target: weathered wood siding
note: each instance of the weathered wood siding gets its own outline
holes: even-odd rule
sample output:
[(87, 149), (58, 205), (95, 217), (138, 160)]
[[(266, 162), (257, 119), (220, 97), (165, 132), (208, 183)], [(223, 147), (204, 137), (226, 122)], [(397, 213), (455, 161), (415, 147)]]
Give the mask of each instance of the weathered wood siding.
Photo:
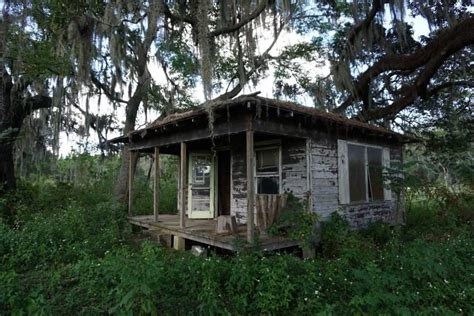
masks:
[(291, 193), (300, 198), (305, 198), (306, 194), (309, 190), (307, 183), (307, 170), (306, 147), (306, 141), (303, 139), (285, 139), (281, 141), (282, 161), (281, 168), (282, 174), (281, 178), (282, 182), (281, 186), (284, 193)]
[(245, 138), (241, 137), (235, 137), (232, 139), (231, 160), (231, 179), (232, 183), (231, 185), (232, 189), (231, 194), (231, 215), (235, 215), (238, 223), (246, 223), (247, 199), (247, 192), (246, 169), (246, 163)]
[[(282, 140), (281, 144), (282, 156), (281, 167), (282, 171), (281, 186), (283, 192), (291, 192), (296, 196), (304, 199), (307, 191), (308, 193), (307, 180), (306, 151), (306, 144), (305, 140), (292, 140)], [(231, 214), (236, 216), (237, 221), (240, 223), (246, 222), (247, 193), (246, 174), (246, 161), (245, 144), (244, 139), (235, 138), (232, 142), (232, 148), (231, 152), (232, 156), (231, 174), (232, 188)]]
[[(291, 192), (299, 198), (307, 198), (308, 184), (310, 184), (310, 190), (312, 210), (320, 215), (323, 220), (328, 220), (333, 212), (337, 212), (347, 219), (352, 227), (356, 228), (365, 226), (370, 222), (374, 221), (395, 222), (397, 208), (403, 208), (403, 203), (397, 202), (397, 197), (392, 191), (392, 200), (341, 205), (339, 201), (338, 164), (337, 139), (322, 136), (312, 138), (307, 153), (306, 140), (282, 139), (281, 143), (282, 157), (281, 165), (282, 171), (281, 185), (283, 192)], [(247, 187), (246, 182), (245, 139), (236, 137), (232, 142), (232, 153), (231, 176), (232, 180), (231, 207), (231, 214), (236, 216), (238, 223), (246, 223), (246, 202)], [(390, 162), (402, 161), (402, 147), (390, 147)], [(312, 176), (310, 180), (306, 179), (308, 175)], [(308, 171), (308, 160), (310, 170)]]
[(312, 209), (321, 216), (323, 220), (329, 218), (331, 213), (338, 210), (339, 205), (338, 184), (338, 163), (337, 142), (324, 138), (315, 138), (311, 140), (311, 160), (311, 184), (312, 188), (311, 192), (312, 196)]
[[(343, 205), (339, 204), (338, 163), (337, 140), (322, 137), (318, 139), (312, 139), (311, 146), (311, 165), (312, 201), (313, 211), (321, 215), (323, 221), (330, 218), (331, 214), (336, 211), (349, 221), (351, 226), (355, 228), (366, 226), (370, 222), (377, 221), (394, 222), (397, 209), (404, 206), (397, 201), (397, 197), (392, 191), (392, 199), (389, 201), (379, 201), (347, 204)], [(400, 161), (402, 158), (402, 147), (390, 147), (390, 158), (391, 162)]]

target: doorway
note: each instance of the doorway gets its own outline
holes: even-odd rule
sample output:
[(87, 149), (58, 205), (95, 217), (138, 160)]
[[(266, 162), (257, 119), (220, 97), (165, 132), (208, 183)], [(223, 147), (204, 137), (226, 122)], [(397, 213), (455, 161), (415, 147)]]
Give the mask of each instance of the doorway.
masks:
[(188, 217), (191, 218), (199, 219), (214, 218), (214, 196), (215, 192), (214, 181), (214, 160), (210, 153), (190, 153), (189, 157), (188, 190)]
[(218, 151), (217, 156), (218, 161), (217, 165), (218, 169), (217, 176), (218, 177), (217, 182), (218, 189), (217, 194), (218, 215), (230, 215), (231, 193), (231, 154), (229, 149), (224, 151)]

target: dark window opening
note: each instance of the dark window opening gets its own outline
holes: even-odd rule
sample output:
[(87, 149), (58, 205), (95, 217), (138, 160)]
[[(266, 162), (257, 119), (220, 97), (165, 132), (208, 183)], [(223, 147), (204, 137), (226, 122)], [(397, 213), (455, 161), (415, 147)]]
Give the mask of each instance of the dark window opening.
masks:
[(257, 194), (279, 194), (280, 188), (280, 157), (279, 148), (267, 148), (263, 149), (256, 149), (256, 172)]
[(383, 174), (382, 153), (382, 149), (379, 148), (353, 144), (348, 144), (347, 147), (348, 160), (349, 194), (350, 202), (359, 202), (380, 200), (384, 200)]
[(279, 177), (259, 177), (261, 178), (257, 178), (257, 193), (260, 194), (279, 194)]
[(349, 189), (350, 201), (353, 202), (366, 201), (366, 192), (365, 151), (365, 147), (357, 145), (348, 144), (348, 150), (349, 172)]
[(383, 200), (384, 198), (383, 180), (382, 159), (382, 149), (369, 147), (367, 149), (368, 178), (369, 196), (369, 200)]

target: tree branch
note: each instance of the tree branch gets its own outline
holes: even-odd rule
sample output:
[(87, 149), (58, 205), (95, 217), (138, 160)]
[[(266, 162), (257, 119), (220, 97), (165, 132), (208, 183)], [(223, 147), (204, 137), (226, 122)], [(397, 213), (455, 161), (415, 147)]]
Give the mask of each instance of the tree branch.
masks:
[(191, 26), (195, 26), (196, 23), (195, 22), (191, 17), (178, 15), (173, 13), (166, 2), (166, 1), (162, 0), (162, 5), (164, 9), (164, 15), (169, 19), (175, 22), (184, 22), (190, 24)]
[(48, 96), (40, 95), (37, 95), (29, 97), (25, 100), (25, 105), (23, 108), (23, 113), (25, 117), (34, 111), (43, 108), (51, 108), (52, 106), (52, 98)]
[[(450, 56), (461, 49), (469, 45), (474, 44), (474, 32), (471, 31), (474, 29), (474, 16), (471, 16), (463, 20), (453, 27), (442, 30), (432, 41), (423, 47), (419, 48), (410, 54), (398, 55), (386, 55), (363, 73), (359, 77), (355, 83), (353, 92), (334, 112), (339, 113), (343, 112), (354, 102), (368, 96), (369, 86), (373, 79), (384, 72), (397, 70), (411, 73), (424, 66), (426, 71), (423, 71), (413, 84), (416, 85), (424, 85), (425, 89), (427, 82), (441, 65), (436, 65), (439, 61), (443, 62)], [(405, 95), (400, 98), (406, 100), (402, 103), (408, 102), (412, 102), (417, 98), (407, 97), (422, 86), (410, 88), (407, 85), (399, 90)], [(366, 118), (374, 116), (371, 114)], [(419, 93), (424, 92), (419, 89)], [(431, 76), (427, 79), (429, 73)], [(380, 110), (374, 110), (374, 113)], [(434, 72), (429, 70), (435, 70)]]
[(445, 89), (453, 87), (463, 87), (461, 86), (474, 88), (474, 83), (470, 81), (462, 80), (458, 81), (446, 82), (439, 85), (426, 92), (424, 98), (427, 99), (432, 97), (440, 92)]
[[(287, 22), (282, 22), (280, 26), (276, 32), (275, 36), (271, 44), (267, 48), (260, 56), (256, 56), (255, 59), (254, 68), (249, 71), (244, 77), (249, 78), (256, 72), (257, 72), (260, 67), (264, 65), (265, 61), (270, 56), (269, 53), (274, 46), (280, 36), (283, 29)], [(239, 82), (232, 90), (228, 91), (212, 100), (208, 102), (220, 101), (224, 100), (231, 99), (238, 95), (243, 88), (243, 83), (239, 81)]]
[(226, 34), (234, 32), (238, 30), (245, 25), (249, 23), (260, 15), (267, 7), (272, 1), (261, 1), (255, 9), (248, 15), (243, 18), (240, 19), (240, 21), (232, 25), (226, 26), (223, 27), (210, 32), (210, 36), (212, 37), (216, 37), (220, 35)]
[[(400, 90), (401, 96), (388, 106), (383, 108), (362, 110), (357, 117), (364, 122), (381, 118), (398, 113), (414, 102), (419, 97), (427, 97), (427, 86), (432, 78), (443, 64), (450, 56), (466, 46), (466, 43), (461, 39), (456, 39), (450, 43), (445, 43), (445, 48), (433, 56), (426, 64), (424, 68), (416, 78), (414, 82), (408, 85), (403, 86)], [(474, 44), (474, 33), (472, 33), (466, 37), (470, 38), (470, 44)]]
[(361, 32), (367, 30), (371, 24), (374, 19), (376, 15), (383, 7), (383, 2), (385, 1), (377, 0), (373, 0), (372, 3), (372, 7), (368, 13), (366, 18), (357, 25), (352, 28), (348, 35), (347, 41), (349, 45), (353, 45), (354, 44), (357, 37)]
[(126, 103), (128, 102), (124, 100), (115, 95), (115, 93), (113, 93), (101, 82), (97, 78), (94, 73), (91, 72), (90, 77), (92, 82), (98, 89), (102, 90), (107, 97), (112, 101), (114, 101), (122, 103)]
[(51, 97), (42, 95), (36, 95), (28, 97), (22, 103), (21, 98), (16, 99), (21, 102), (16, 103), (15, 109), (12, 114), (12, 127), (19, 129), (21, 128), (23, 120), (29, 115), (36, 110), (44, 108), (51, 108), (53, 105)]

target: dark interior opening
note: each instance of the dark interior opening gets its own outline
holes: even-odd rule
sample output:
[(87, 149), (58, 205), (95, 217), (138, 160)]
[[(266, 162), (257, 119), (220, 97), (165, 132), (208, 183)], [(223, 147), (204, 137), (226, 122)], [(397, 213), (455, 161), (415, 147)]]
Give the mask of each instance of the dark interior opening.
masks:
[(230, 215), (231, 189), (231, 176), (230, 172), (231, 168), (230, 159), (230, 150), (224, 151), (219, 151), (217, 155), (218, 159), (218, 179), (217, 183), (218, 205), (218, 215)]

